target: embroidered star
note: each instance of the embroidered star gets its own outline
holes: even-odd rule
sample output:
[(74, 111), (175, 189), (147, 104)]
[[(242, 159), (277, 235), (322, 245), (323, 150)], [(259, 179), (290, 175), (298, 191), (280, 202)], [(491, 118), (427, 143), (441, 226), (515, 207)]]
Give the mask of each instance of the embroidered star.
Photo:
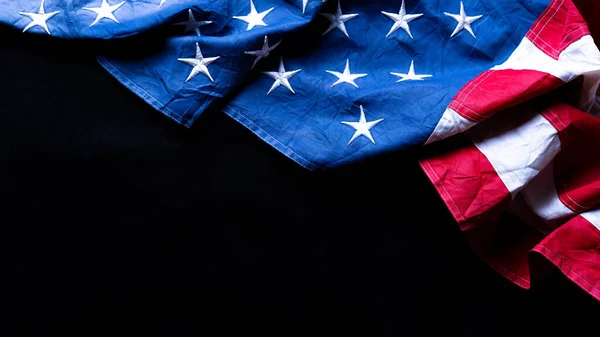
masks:
[(248, 23), (247, 30), (251, 30), (256, 26), (267, 26), (267, 24), (263, 21), (264, 17), (272, 11), (274, 7), (260, 13), (258, 13), (252, 0), (250, 0), (250, 13), (245, 16), (233, 16), (233, 18), (244, 21)]
[(342, 14), (341, 8), (340, 1), (338, 0), (337, 9), (335, 14), (321, 13), (321, 15), (328, 19), (331, 23), (327, 30), (322, 34), (324, 35), (328, 33), (337, 27), (341, 31), (348, 37), (350, 36), (347, 31), (344, 23), (358, 16), (360, 14)]
[(457, 21), (457, 25), (455, 29), (451, 35), (452, 38), (459, 32), (463, 29), (467, 30), (475, 39), (476, 37), (471, 26), (474, 22), (480, 19), (483, 15), (471, 16), (467, 16), (466, 12), (465, 12), (463, 3), (461, 0), (460, 5), (460, 14), (452, 14), (444, 12), (445, 15), (451, 17)]
[(405, 4), (404, 0), (403, 0), (398, 14), (386, 12), (382, 11), (381, 13), (385, 15), (394, 21), (394, 23), (390, 30), (386, 36), (388, 37), (397, 30), (401, 28), (413, 39), (408, 23), (422, 16), (422, 13), (416, 14), (406, 14)]
[(342, 124), (350, 126), (356, 130), (354, 134), (350, 140), (347, 145), (349, 145), (360, 136), (364, 136), (368, 138), (375, 145), (375, 141), (370, 131), (371, 127), (372, 128), (385, 119), (380, 119), (373, 121), (367, 123), (365, 115), (362, 105), (360, 107), (361, 114), (358, 122), (351, 122), (341, 121)]
[(256, 56), (256, 58), (251, 68), (252, 70), (260, 60), (269, 56), (272, 51), (281, 43), (281, 41), (277, 42), (274, 46), (269, 46), (268, 42), (268, 38), (266, 35), (264, 38), (264, 42), (262, 48), (263, 49), (252, 51), (246, 51), (243, 53), (250, 55)]
[(391, 72), (390, 74), (401, 77), (397, 82), (399, 82), (411, 80), (422, 80), (425, 78), (432, 77), (432, 75), (426, 74), (421, 74), (419, 75), (415, 74), (414, 67), (414, 62), (412, 59), (411, 62), (409, 70), (407, 74), (403, 73), (399, 73)]
[(159, 6), (159, 8), (163, 6), (163, 4), (167, 1), (165, 0), (161, 0)]
[(343, 73), (327, 70), (325, 71), (337, 77), (339, 79), (330, 86), (333, 87), (341, 83), (347, 83), (351, 84), (357, 88), (359, 88), (359, 87), (354, 81), (359, 78), (366, 76), (368, 75), (366, 74), (351, 74), (350, 69), (349, 62), (348, 58), (346, 64), (344, 71), (343, 72)]
[(308, 2), (310, 1), (308, 0), (302, 0), (303, 8), (302, 12), (304, 15)]
[(178, 58), (178, 61), (185, 63), (193, 67), (190, 73), (185, 82), (187, 82), (193, 78), (200, 73), (202, 73), (208, 77), (213, 83), (214, 81), (207, 67), (209, 65), (221, 57), (219, 56), (207, 58), (203, 57), (201, 50), (198, 43), (196, 43), (196, 53), (195, 58)]
[(100, 7), (91, 8), (87, 7), (83, 7), (83, 9), (95, 12), (98, 16), (96, 18), (90, 26), (91, 27), (98, 23), (101, 20), (105, 18), (112, 20), (115, 22), (120, 23), (114, 15), (113, 12), (120, 8), (125, 2), (125, 0), (117, 4), (112, 6), (108, 4), (107, 0), (103, 0)]
[(275, 80), (275, 81), (270, 89), (267, 94), (268, 95), (277, 88), (282, 85), (288, 89), (294, 94), (296, 94), (288, 80), (302, 70), (300, 69), (292, 71), (286, 71), (283, 61), (281, 57), (279, 68), (277, 72), (262, 72), (265, 74)]
[(44, 4), (44, 0), (42, 0), (39, 9), (37, 13), (19, 12), (19, 14), (25, 16), (29, 17), (32, 21), (24, 28), (23, 32), (25, 32), (32, 28), (32, 27), (39, 26), (42, 28), (50, 35), (50, 33), (47, 25), (47, 21), (51, 18), (60, 13), (60, 11), (57, 11), (49, 13), (45, 13)]
[(212, 23), (212, 21), (196, 21), (196, 20), (191, 9), (188, 9), (188, 20), (185, 22), (181, 22), (173, 24), (175, 25), (179, 25), (184, 26), (184, 33), (186, 33), (190, 31), (195, 31), (196, 35), (201, 36), (200, 30), (199, 28), (201, 27)]

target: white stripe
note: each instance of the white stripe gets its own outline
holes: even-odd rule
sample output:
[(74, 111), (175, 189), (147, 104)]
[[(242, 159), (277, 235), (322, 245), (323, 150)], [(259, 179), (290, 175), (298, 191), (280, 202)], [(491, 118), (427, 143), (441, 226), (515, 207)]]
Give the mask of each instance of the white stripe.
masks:
[(589, 35), (585, 35), (567, 47), (564, 51), (560, 53), (558, 60), (556, 60), (537, 48), (528, 38), (524, 38), (519, 45), (513, 52), (507, 61), (500, 65), (491, 68), (491, 70), (502, 70), (506, 69), (521, 70), (533, 70), (548, 73), (566, 82), (570, 81), (580, 75), (590, 73), (596, 72), (600, 70), (600, 53), (594, 43), (593, 39)]
[(594, 42), (593, 37), (586, 35), (574, 42), (565, 49), (559, 56), (559, 60), (565, 69), (571, 69), (571, 79), (584, 74), (584, 78), (581, 89), (579, 100), (577, 107), (584, 111), (590, 111), (594, 104), (596, 97), (596, 93), (600, 84), (600, 52)]
[(577, 215), (562, 203), (558, 196), (554, 180), (554, 174), (553, 163), (551, 163), (524, 188), (521, 193), (525, 202), (534, 213), (543, 219), (548, 223), (554, 225), (556, 221)]
[(478, 149), (486, 156), (507, 188), (513, 196), (517, 193), (547, 166), (560, 150), (560, 140), (556, 129), (542, 116), (520, 109), (510, 110), (510, 115), (502, 114), (495, 116), (473, 128), (467, 133)]
[[(505, 62), (490, 69), (493, 70), (502, 70), (506, 69), (521, 70), (534, 70), (547, 73), (567, 82), (581, 75), (585, 75), (580, 94), (580, 98), (577, 107), (582, 110), (594, 113), (600, 113), (600, 110), (593, 110), (596, 98), (596, 92), (600, 84), (600, 53), (591, 36), (586, 35), (568, 46), (559, 56), (558, 60), (553, 59), (535, 46), (529, 39), (525, 37)], [(475, 124), (463, 118), (454, 110), (447, 108), (438, 124), (425, 144), (428, 144), (467, 130)]]
[(560, 54), (558, 60), (556, 60), (546, 54), (536, 47), (528, 38), (524, 38), (519, 45), (513, 52), (507, 61), (490, 69), (495, 70), (502, 70), (506, 69), (521, 70), (534, 70), (550, 74), (566, 82), (568, 82), (581, 75), (585, 75), (583, 84), (581, 90), (581, 95), (578, 107), (583, 110), (589, 111), (595, 99), (597, 89), (600, 82), (600, 53), (591, 36), (586, 35), (571, 44)]
[[(555, 229), (563, 223), (553, 224), (549, 224), (551, 223), (541, 221), (538, 215), (534, 213), (529, 205), (525, 202), (523, 197), (521, 193), (518, 193), (515, 197), (509, 204), (507, 207), (507, 211), (520, 218), (521, 220), (537, 230), (544, 235), (548, 235)], [(540, 226), (540, 222), (545, 223)]]
[[(517, 70), (536, 70), (542, 72), (553, 74), (558, 69), (559, 61), (554, 59), (536, 47), (529, 39), (525, 37), (505, 62), (490, 69), (493, 70), (504, 70), (508, 69)], [(562, 78), (555, 75), (557, 77)]]
[(596, 209), (596, 210), (586, 212), (580, 215), (583, 217), (591, 223), (599, 230), (600, 230), (600, 209)]
[(429, 144), (438, 141), (456, 134), (461, 133), (467, 130), (476, 124), (464, 118), (451, 108), (446, 108), (443, 115), (435, 128), (433, 132), (428, 139), (425, 144)]

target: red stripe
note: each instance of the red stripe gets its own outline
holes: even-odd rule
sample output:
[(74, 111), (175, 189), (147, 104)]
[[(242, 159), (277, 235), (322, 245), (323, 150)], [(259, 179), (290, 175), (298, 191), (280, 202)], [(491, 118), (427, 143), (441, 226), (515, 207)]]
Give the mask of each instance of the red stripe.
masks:
[(475, 122), (480, 122), (492, 116), (497, 112), (513, 106), (548, 92), (561, 86), (564, 82), (552, 75), (543, 72), (532, 70), (517, 70), (508, 69), (504, 70), (488, 70), (475, 79), (471, 81), (460, 90), (449, 106), (463, 117), (468, 120)]
[(472, 144), (463, 148), (429, 159), (424, 160), (419, 163), (432, 182), (453, 216), (463, 229), (467, 229), (491, 221), (502, 211), (510, 200), (510, 193), (487, 158)]
[(486, 157), (473, 145), (468, 145), (448, 153), (439, 155), (432, 159), (423, 160), (419, 163), (465, 234), (471, 246), (478, 256), (501, 274), (516, 284), (524, 288), (529, 288), (529, 270), (526, 257), (529, 250), (535, 246), (542, 238), (538, 232), (532, 228), (517, 221), (499, 223), (502, 213), (506, 208), (511, 199), (509, 192)]
[[(463, 229), (469, 228), (489, 219), (494, 219), (494, 214), (499, 214), (511, 199), (510, 193), (486, 156), (473, 144), (421, 161), (421, 166), (432, 182), (453, 215)], [(553, 104), (542, 111), (541, 115), (553, 125), (561, 138), (561, 150), (554, 159), (554, 177), (558, 195), (563, 204), (577, 214), (589, 209), (600, 203), (600, 157), (596, 154), (600, 146), (600, 120), (565, 103)], [(527, 105), (522, 105), (506, 111), (506, 116), (512, 115), (515, 122), (530, 109), (540, 109)]]
[(592, 116), (567, 105), (552, 107), (551, 112), (558, 116), (567, 127), (561, 134), (562, 150), (555, 159), (555, 180), (560, 200), (569, 208), (575, 212), (580, 213), (591, 208), (600, 203), (600, 156), (598, 155), (600, 147), (600, 119)]
[[(492, 116), (497, 112), (548, 92), (561, 86), (565, 82), (547, 73), (531, 70), (507, 70), (488, 70), (466, 84), (453, 99), (449, 106), (467, 120), (474, 122), (480, 122)], [(532, 26), (526, 36), (537, 48), (554, 59), (558, 59), (561, 52), (565, 50), (569, 45), (585, 35), (590, 35), (585, 21), (571, 0), (553, 0)]]
[(565, 49), (573, 42), (590, 33), (585, 21), (571, 0), (553, 0), (534, 24), (526, 36), (537, 48), (557, 60), (561, 52)]
[(599, 300), (600, 300), (600, 232), (594, 226), (581, 216), (574, 218), (556, 230), (535, 247), (533, 251), (543, 256), (551, 262), (569, 278), (583, 289)]
[(520, 221), (513, 216), (505, 215), (495, 222), (473, 228), (465, 233), (466, 236), (474, 252), (494, 269), (512, 282), (521, 287), (526, 289), (530, 289), (530, 273), (529, 262), (527, 256), (531, 249), (543, 239), (543, 235), (534, 228)]
[(573, 109), (578, 112), (581, 111), (567, 104), (563, 103), (557, 103), (559, 104), (554, 104), (547, 108), (542, 111), (541, 115), (551, 123), (561, 136), (561, 148), (564, 149), (565, 145), (571, 141), (567, 138), (569, 134), (567, 130), (571, 123), (571, 114)]
[[(512, 282), (524, 288), (530, 288), (531, 283), (544, 277), (554, 264), (569, 278), (600, 301), (600, 231), (580, 215), (558, 228), (546, 238), (534, 227), (521, 222), (511, 216), (501, 215), (510, 200), (510, 194), (487, 158), (474, 145), (466, 145), (449, 153), (439, 154), (435, 158), (421, 161), (422, 167), (464, 232), (470, 244), (479, 257)], [(556, 184), (560, 197), (567, 195), (578, 203), (588, 202), (585, 208), (600, 201), (600, 157), (596, 154), (600, 146), (600, 120), (569, 105), (563, 103), (552, 105), (541, 113), (561, 135), (561, 149), (554, 162)], [(520, 109), (512, 109), (510, 113), (519, 113)], [(552, 263), (539, 263), (546, 260)]]

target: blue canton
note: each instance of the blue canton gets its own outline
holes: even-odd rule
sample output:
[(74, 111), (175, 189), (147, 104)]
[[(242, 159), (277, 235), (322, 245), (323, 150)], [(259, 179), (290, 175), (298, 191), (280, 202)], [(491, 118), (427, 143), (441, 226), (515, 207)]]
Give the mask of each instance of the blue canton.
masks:
[(484, 71), (506, 60), (550, 1), (439, 0), (434, 1), (392, 0), (370, 1), (348, 0), (147, 0), (134, 1), (100, 0), (62, 1), (58, 0), (13, 0), (1, 5), (0, 20), (23, 31), (66, 38), (116, 39), (138, 35), (131, 40), (144, 47), (107, 53), (98, 57), (100, 64), (131, 90), (162, 113), (185, 126), (191, 126), (203, 112), (224, 111), (284, 154), (308, 169), (333, 167), (385, 152), (389, 152), (424, 143), (431, 134), (447, 106), (462, 86)]

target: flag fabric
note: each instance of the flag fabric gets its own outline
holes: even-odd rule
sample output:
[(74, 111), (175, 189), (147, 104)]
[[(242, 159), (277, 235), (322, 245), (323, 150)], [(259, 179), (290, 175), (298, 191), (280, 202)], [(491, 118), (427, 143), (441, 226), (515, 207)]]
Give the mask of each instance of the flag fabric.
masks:
[[(544, 270), (542, 261), (547, 261), (592, 295), (600, 300), (600, 169), (600, 98), (600, 52), (578, 7), (600, 12), (598, 1), (547, 0), (515, 1), (472, 0), (326, 0), (79, 0), (11, 0), (0, 4), (0, 21), (25, 32), (75, 39), (118, 39), (135, 41), (135, 47), (98, 55), (98, 62), (127, 88), (174, 121), (190, 128), (202, 113), (220, 109), (288, 157), (310, 170), (327, 169), (414, 146), (434, 143), (454, 135), (467, 139), (467, 145), (421, 161), (421, 166), (478, 253), (491, 266), (520, 286), (527, 287)], [(508, 211), (528, 223), (522, 226), (506, 222), (500, 215)]]
[[(531, 274), (545, 270), (532, 255), (541, 255), (554, 264), (568, 277), (600, 300), (600, 210), (597, 206), (600, 202), (600, 159), (597, 149), (600, 144), (600, 124), (598, 119), (563, 102), (551, 103), (545, 100), (539, 104), (523, 104), (501, 114), (510, 113), (512, 118), (492, 118), (471, 129), (465, 135), (469, 140), (466, 145), (421, 161), (421, 166), (478, 254), (494, 268), (521, 287), (529, 288), (532, 281), (539, 278)], [(524, 223), (507, 220), (501, 214), (507, 211), (518, 216)]]

